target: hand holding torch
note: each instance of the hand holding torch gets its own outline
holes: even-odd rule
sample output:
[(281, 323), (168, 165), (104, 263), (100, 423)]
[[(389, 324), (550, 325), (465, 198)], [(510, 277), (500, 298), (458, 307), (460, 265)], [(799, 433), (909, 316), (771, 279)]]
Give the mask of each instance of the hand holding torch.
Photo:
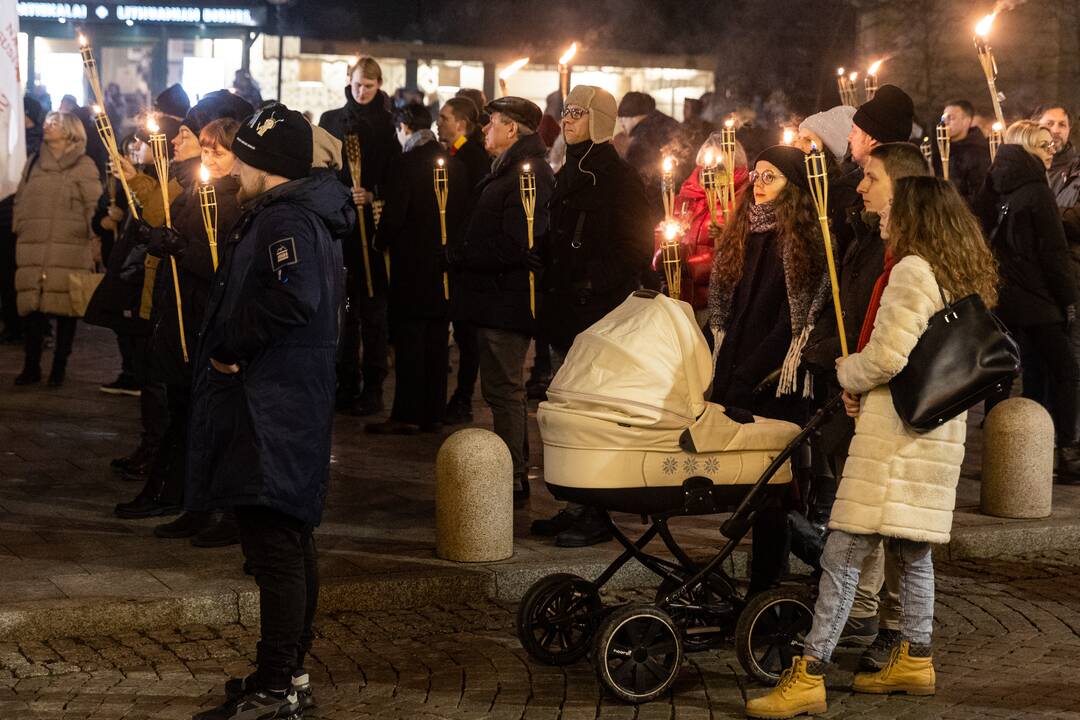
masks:
[[(448, 178), (444, 158), (438, 158), (434, 170), (434, 189), (439, 212), (441, 245), (445, 248), (447, 244), (446, 213), (446, 207), (448, 192)], [(444, 298), (449, 301), (449, 292), (448, 273), (444, 270), (443, 275)]]
[[(362, 167), (361, 162), (361, 147), (359, 137), (356, 133), (346, 133), (344, 141), (345, 153), (354, 187), (358, 188), (362, 187), (361, 182)], [(365, 209), (361, 204), (358, 208), (358, 223), (360, 232), (362, 259), (369, 298), (373, 297), (374, 293), (366, 228)]]
[[(170, 203), (168, 186), (169, 182), (169, 163), (166, 134), (162, 133), (154, 119), (150, 118), (147, 122), (147, 126), (154, 162), (164, 206), (165, 224), (166, 228), (172, 228), (171, 222)], [(186, 364), (189, 360), (186, 339), (181, 293), (175, 256), (169, 254), (177, 309), (178, 325), (183, 360)]]
[[(534, 227), (536, 196), (536, 178), (530, 164), (526, 163), (522, 167), (522, 171), (519, 177), (519, 186), (521, 201), (527, 222), (527, 245), (530, 252), (534, 246)], [(530, 297), (530, 309), (534, 320), (536, 316), (535, 283), (535, 274), (531, 269), (529, 275)]]

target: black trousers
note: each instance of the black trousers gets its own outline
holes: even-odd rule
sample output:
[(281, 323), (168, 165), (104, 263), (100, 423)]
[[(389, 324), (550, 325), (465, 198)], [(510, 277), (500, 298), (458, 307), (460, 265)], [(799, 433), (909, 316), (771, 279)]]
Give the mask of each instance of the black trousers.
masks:
[(157, 483), (160, 487), (158, 496), (162, 504), (171, 505), (180, 505), (183, 500), (186, 476), (188, 424), (190, 411), (191, 390), (188, 384), (167, 384), (166, 389), (167, 413), (167, 422), (153, 470), (147, 483)]
[(121, 374), (125, 377), (133, 379), (137, 378), (135, 354), (139, 351), (138, 347), (141, 340), (140, 336), (127, 334), (117, 333), (117, 343), (121, 358)]
[(384, 381), (388, 373), (389, 327), (386, 295), (377, 291), (373, 297), (368, 297), (365, 283), (362, 277), (357, 282), (351, 274), (347, 278), (346, 285), (348, 300), (343, 319), (339, 348), (338, 375), (339, 390), (346, 395), (354, 395), (362, 382), (365, 392), (381, 394)]
[(317, 552), (311, 528), (295, 518), (265, 506), (237, 506), (236, 513), (239, 539), (247, 567), (254, 577), (260, 593), (260, 639), (257, 645), (256, 661), (258, 682), (261, 689), (280, 690), (290, 688), (292, 672), (302, 667), (313, 641), (313, 625), (319, 590)]
[(449, 324), (446, 318), (406, 318), (395, 318), (394, 344), (396, 351), (396, 382), (391, 418), (398, 421), (420, 425), (442, 422), (446, 405), (449, 354), (448, 343)]
[(14, 281), (16, 266), (16, 237), (12, 228), (14, 195), (0, 201), (0, 309), (6, 333), (16, 335), (22, 333), (22, 320), (18, 314), (16, 301), (17, 297)]
[[(49, 329), (50, 317), (40, 312), (34, 312), (27, 315), (24, 319), (25, 345), (25, 369), (40, 368), (44, 339)], [(62, 372), (66, 367), (67, 359), (72, 350), (78, 317), (56, 317), (57, 325), (53, 361), (53, 368)]]
[(462, 322), (454, 321), (453, 325), (454, 329), (453, 336), (459, 352), (456, 389), (453, 394), (455, 400), (470, 407), (479, 373), (479, 352), (477, 334), (477, 328), (473, 325)]

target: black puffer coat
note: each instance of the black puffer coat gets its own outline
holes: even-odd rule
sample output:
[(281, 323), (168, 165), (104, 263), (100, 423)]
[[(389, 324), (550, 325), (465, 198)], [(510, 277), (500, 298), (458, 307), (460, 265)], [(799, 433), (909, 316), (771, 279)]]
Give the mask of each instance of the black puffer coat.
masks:
[(996, 312), (1007, 326), (1013, 328), (1063, 322), (1065, 318), (1065, 308), (1076, 303), (1077, 290), (1060, 215), (1041, 162), (1018, 145), (1007, 144), (1000, 147), (986, 184), (977, 199), (976, 210), (999, 265), (1002, 280)]
[[(343, 142), (340, 170), (338, 176), (345, 187), (350, 189), (354, 185), (344, 145), (345, 134), (354, 133), (359, 137), (361, 149), (361, 185), (380, 199), (400, 157), (401, 149), (396, 137), (388, 96), (380, 89), (370, 103), (362, 105), (354, 100), (350, 87), (345, 87), (345, 106), (323, 113), (318, 124)], [(359, 225), (349, 230), (349, 238), (343, 243), (344, 261), (351, 275), (358, 278), (364, 277)], [(370, 255), (372, 278), (378, 293), (386, 293), (387, 281), (384, 263), (374, 252)], [(363, 215), (369, 244), (375, 234), (375, 225), (371, 206), (365, 206)]]
[[(548, 208), (554, 185), (554, 174), (544, 159), (547, 149), (538, 133), (521, 138), (499, 158), (492, 172), (477, 186), (477, 199), (462, 244), (451, 248), (450, 260), (458, 282), (452, 293), (452, 318), (478, 327), (510, 330), (531, 335), (535, 330), (535, 322), (530, 311), (527, 224), (521, 202), (519, 180), (522, 166), (528, 162), (536, 176), (536, 205), (534, 217), (534, 247), (541, 247), (549, 225)], [(537, 289), (542, 279), (537, 277)]]
[[(189, 510), (204, 511), (224, 507), (255, 504), (270, 507), (314, 526), (320, 522), (328, 485), (333, 411), (336, 383), (335, 362), (344, 289), (340, 240), (334, 239), (354, 221), (351, 197), (333, 174), (324, 172), (286, 183), (256, 198), (224, 241), (221, 262), (193, 362), (193, 384), (186, 503)], [(211, 368), (210, 359), (241, 366), (240, 372), (229, 376)]]
[(610, 143), (593, 144), (587, 142), (568, 148), (567, 160), (555, 178), (555, 189), (550, 206), (551, 228), (545, 248), (544, 296), (540, 312), (540, 328), (552, 345), (565, 353), (577, 335), (623, 302), (629, 294), (640, 287), (641, 274), (650, 261), (652, 248), (652, 225), (643, 183), (635, 170), (620, 158)]
[[(446, 222), (448, 242), (457, 239), (464, 229), (470, 197), (465, 166), (455, 158), (450, 158), (439, 143), (433, 138), (403, 154), (398, 167), (386, 187), (386, 204), (374, 243), (376, 251), (389, 250), (394, 276), (389, 295), (390, 310), (392, 317), (411, 317), (446, 318), (448, 311), (443, 282), (444, 267), (438, 207), (433, 184), (434, 168), (438, 159), (444, 159), (447, 167), (447, 195)], [(451, 283), (450, 294), (456, 293), (457, 288)]]
[[(985, 136), (978, 127), (972, 126), (964, 140), (950, 142), (950, 180), (969, 205), (973, 205), (990, 169), (989, 145)], [(933, 159), (935, 174), (942, 177), (942, 162), (936, 143), (933, 147)]]

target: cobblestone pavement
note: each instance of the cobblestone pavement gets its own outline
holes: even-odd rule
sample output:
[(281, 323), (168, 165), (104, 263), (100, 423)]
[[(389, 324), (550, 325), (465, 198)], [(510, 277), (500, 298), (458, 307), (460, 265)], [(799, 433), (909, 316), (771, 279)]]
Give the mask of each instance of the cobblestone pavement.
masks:
[[(529, 661), (513, 636), (513, 605), (480, 601), (461, 607), (433, 607), (411, 611), (336, 614), (319, 618), (311, 670), (319, 705), (305, 717), (326, 720), (365, 718), (485, 718), (535, 720), (603, 718), (741, 718), (741, 699), (732, 669), (739, 667), (731, 650), (690, 654), (672, 693), (646, 706), (626, 706), (605, 695), (586, 661), (562, 669)], [(939, 692), (932, 698), (857, 696), (845, 691), (855, 653), (842, 653), (829, 677), (831, 706), (827, 718), (939, 718), (1080, 717), (1080, 686), (1071, 663), (1080, 652), (1080, 565), (1073, 554), (1063, 553), (989, 561), (937, 563), (936, 661)], [(0, 717), (21, 719), (187, 718), (198, 709), (218, 703), (224, 678), (247, 673), (254, 640), (251, 630), (237, 624), (224, 627), (193, 626), (157, 632), (0, 644)], [(631, 593), (607, 598), (614, 603), (645, 596)]]

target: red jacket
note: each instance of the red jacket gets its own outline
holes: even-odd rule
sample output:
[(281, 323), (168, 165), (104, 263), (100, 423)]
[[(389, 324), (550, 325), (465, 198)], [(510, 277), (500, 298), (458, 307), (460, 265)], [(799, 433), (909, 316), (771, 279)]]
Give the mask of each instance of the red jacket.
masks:
[[(687, 228), (680, 241), (682, 248), (680, 255), (683, 263), (683, 285), (681, 299), (691, 303), (694, 310), (705, 309), (708, 305), (708, 289), (714, 250), (713, 240), (709, 236), (708, 206), (704, 190), (699, 181), (701, 166), (697, 166), (682, 185), (675, 200), (674, 211), (676, 218)], [(655, 231), (654, 269), (663, 274), (659, 251), (663, 236), (663, 223)], [(737, 195), (748, 184), (748, 169), (738, 167), (735, 172), (735, 189)], [(717, 208), (716, 223), (723, 226), (722, 212)], [(686, 284), (687, 276), (693, 282)], [(691, 296), (690, 285), (694, 289)]]

